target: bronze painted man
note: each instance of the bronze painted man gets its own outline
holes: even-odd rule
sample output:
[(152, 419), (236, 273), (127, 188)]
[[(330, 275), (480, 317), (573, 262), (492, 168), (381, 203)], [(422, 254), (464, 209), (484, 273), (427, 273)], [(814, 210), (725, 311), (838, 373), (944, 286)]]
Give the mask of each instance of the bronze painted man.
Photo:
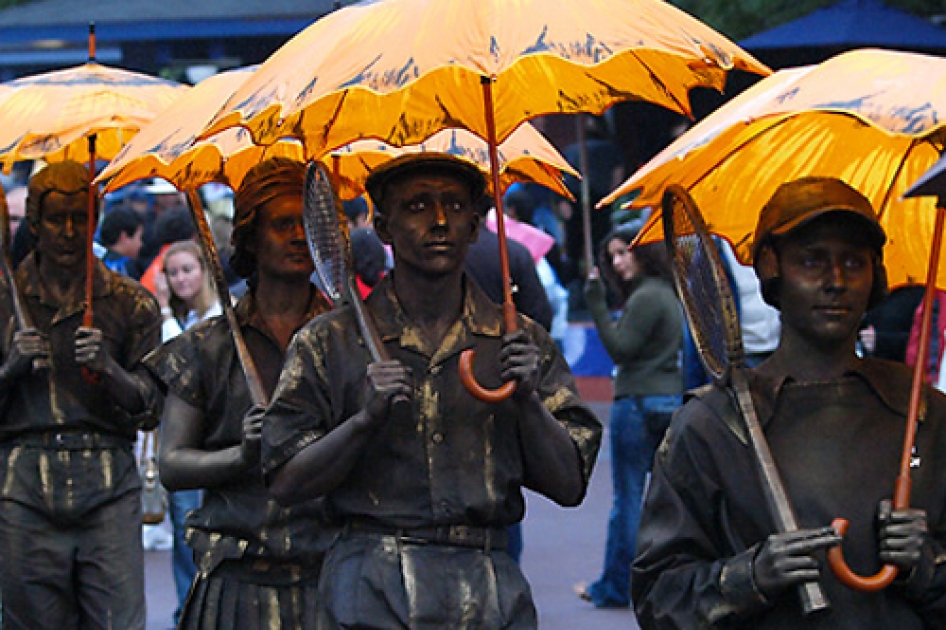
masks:
[[(367, 304), (390, 360), (370, 363), (351, 310), (346, 307), (317, 318), (296, 336), (275, 396), (263, 423), (263, 465), (270, 490), (285, 503), (323, 495), (343, 534), (327, 554), (320, 585), (320, 628), (535, 628), (536, 615), (528, 583), (506, 550), (505, 527), (521, 520), (525, 509), (522, 488), (529, 488), (564, 506), (578, 505), (583, 498), (600, 442), (601, 425), (577, 395), (572, 375), (553, 341), (541, 326), (520, 315), (520, 331), (503, 335), (501, 311), (463, 271), (467, 248), (480, 231), (481, 217), (474, 204), (484, 191), (484, 178), (474, 166), (441, 153), (397, 159), (375, 170), (366, 184), (376, 208), (375, 228), (383, 241), (394, 248), (395, 268), (368, 297)], [(457, 366), (460, 352), (476, 349), (477, 374), (490, 388), (512, 379), (519, 385), (513, 397), (494, 405), (476, 400), (460, 383)]]
[[(260, 410), (255, 408), (226, 318), (221, 316), (197, 324), (148, 357), (146, 362), (168, 392), (162, 424), (159, 460), (162, 481), (170, 490), (204, 489), (204, 503), (186, 517), (187, 541), (194, 550), (198, 572), (177, 626), (182, 630), (263, 630), (271, 628), (302, 630), (314, 627), (316, 588), (325, 545), (321, 505), (313, 500), (287, 509), (279, 506), (264, 488), (260, 466)], [(278, 157), (262, 162), (249, 171), (235, 195), (232, 267), (249, 282), (249, 290), (235, 308), (244, 341), (258, 371), (267, 398), (274, 392), (290, 338), (302, 325), (331, 306), (309, 279), (313, 269), (302, 225), (303, 164)]]
[[(676, 415), (658, 455), (644, 507), (632, 577), (632, 598), (643, 629), (744, 628), (757, 630), (815, 628), (845, 630), (946, 628), (946, 409), (946, 397), (927, 386), (923, 392), (927, 410), (917, 434), (911, 508), (892, 511), (889, 505), (900, 463), (913, 375), (904, 365), (856, 356), (858, 328), (865, 311), (887, 294), (882, 249), (886, 237), (868, 200), (838, 179), (806, 178), (783, 184), (762, 211), (754, 239), (754, 264), (766, 300), (781, 311), (781, 342), (772, 357), (748, 374), (756, 409), (799, 522), (799, 531), (776, 534), (740, 417), (725, 390), (712, 386), (685, 405)], [(825, 564), (825, 550), (841, 542), (830, 523), (839, 516), (851, 521), (843, 548), (849, 565), (860, 575), (874, 575), (885, 562), (898, 566), (900, 574), (891, 586), (873, 593), (844, 587)], [(803, 616), (797, 585), (816, 578), (822, 583), (832, 606), (828, 613)]]
[(27, 220), (37, 246), (16, 271), (16, 282), (34, 328), (16, 331), (7, 287), (0, 291), (0, 321), (3, 327), (0, 374), (0, 582), (4, 629), (145, 628), (144, 570), (141, 537), (140, 483), (133, 448), (139, 428), (152, 428), (157, 422), (158, 396), (140, 361), (160, 343), (160, 318), (156, 301), (139, 284), (94, 262), (92, 327), (84, 327), (88, 208), (88, 174), (84, 165), (68, 161), (49, 165), (33, 177), (28, 188)]

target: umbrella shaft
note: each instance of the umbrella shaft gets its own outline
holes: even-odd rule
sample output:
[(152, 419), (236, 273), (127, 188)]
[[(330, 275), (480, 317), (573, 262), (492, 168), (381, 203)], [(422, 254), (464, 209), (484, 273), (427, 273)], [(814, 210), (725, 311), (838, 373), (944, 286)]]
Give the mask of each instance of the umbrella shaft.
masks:
[(503, 291), (504, 333), (514, 332), (518, 328), (515, 306), (513, 302), (509, 266), (507, 240), (504, 217), (504, 209), (500, 179), (500, 173), (494, 112), (494, 104), (492, 92), (492, 78), (483, 76), (482, 81), (484, 96), (484, 105), (487, 128), (490, 167), (495, 208)]

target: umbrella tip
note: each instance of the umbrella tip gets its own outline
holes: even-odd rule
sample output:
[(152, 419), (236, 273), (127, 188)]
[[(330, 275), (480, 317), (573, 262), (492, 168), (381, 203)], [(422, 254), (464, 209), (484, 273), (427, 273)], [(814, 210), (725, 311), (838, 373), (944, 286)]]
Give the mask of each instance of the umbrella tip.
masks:
[(89, 21), (89, 52), (88, 57), (89, 62), (94, 62), (96, 58), (96, 50), (95, 29), (95, 25), (94, 21)]

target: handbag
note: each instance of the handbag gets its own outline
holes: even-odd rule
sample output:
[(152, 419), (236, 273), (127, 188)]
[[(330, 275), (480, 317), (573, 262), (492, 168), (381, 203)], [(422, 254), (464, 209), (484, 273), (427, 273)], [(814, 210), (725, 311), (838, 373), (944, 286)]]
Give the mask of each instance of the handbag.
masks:
[(163, 522), (168, 505), (167, 493), (160, 482), (156, 458), (157, 454), (157, 434), (155, 430), (143, 432), (143, 438), (139, 470), (142, 486), (141, 498), (142, 514), (142, 523), (148, 525), (156, 525)]

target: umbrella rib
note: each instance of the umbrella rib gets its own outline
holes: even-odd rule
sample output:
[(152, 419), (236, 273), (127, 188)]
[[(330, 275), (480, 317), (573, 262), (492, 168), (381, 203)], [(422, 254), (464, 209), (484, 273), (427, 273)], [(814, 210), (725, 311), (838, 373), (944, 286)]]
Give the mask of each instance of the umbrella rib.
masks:
[(878, 220), (882, 220), (887, 210), (890, 199), (893, 189), (901, 174), (913, 150), (918, 144), (921, 141), (915, 138), (910, 141), (908, 149), (903, 154), (897, 167), (892, 175), (886, 188), (882, 202), (877, 210)]
[[(331, 116), (328, 121), (323, 127), (321, 143), (323, 146), (323, 155), (339, 147), (332, 147), (324, 148), (328, 141), (329, 131), (334, 125), (341, 113), (341, 110), (349, 94), (349, 90), (345, 89), (342, 93)], [(299, 122), (301, 126), (302, 117), (304, 117), (306, 109), (300, 112), (300, 118)], [(312, 156), (313, 159), (317, 156)]]
[(639, 56), (635, 50), (630, 53), (646, 71), (650, 76), (652, 81), (661, 88), (668, 97), (679, 107), (679, 111), (683, 112), (690, 120), (694, 119), (689, 103), (683, 104), (675, 96), (668, 87), (659, 77), (653, 69)]

